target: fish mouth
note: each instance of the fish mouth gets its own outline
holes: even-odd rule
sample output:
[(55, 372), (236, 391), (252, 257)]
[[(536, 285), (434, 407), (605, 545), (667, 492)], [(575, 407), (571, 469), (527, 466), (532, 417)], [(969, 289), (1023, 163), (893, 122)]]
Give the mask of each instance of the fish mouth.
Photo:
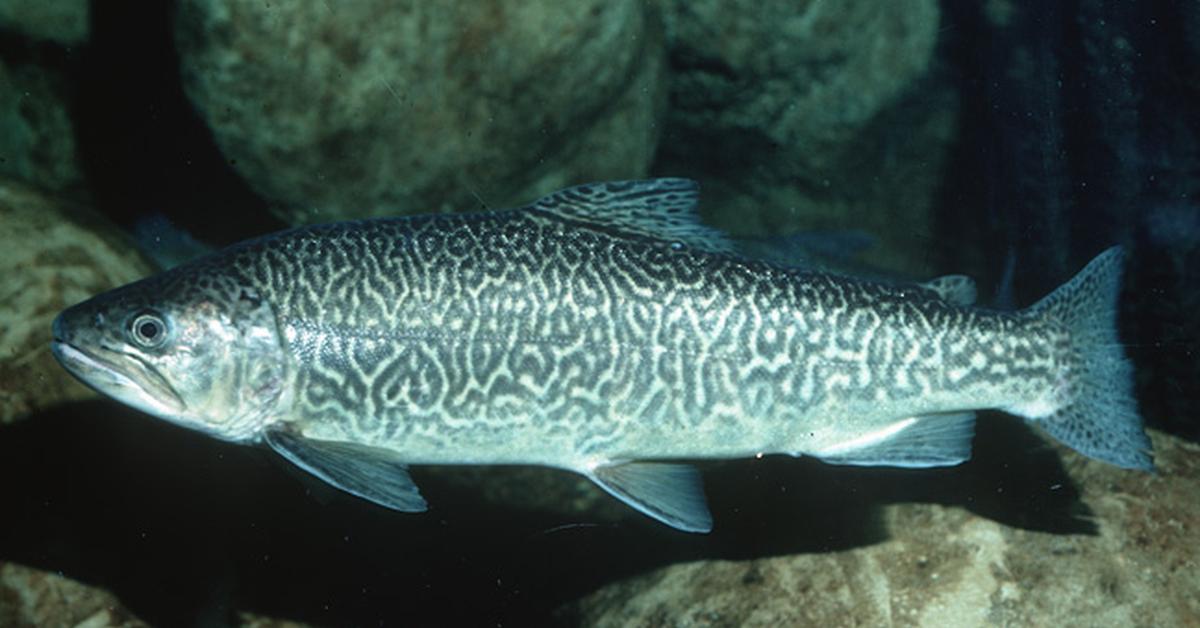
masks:
[[(58, 362), (75, 377), (88, 386), (101, 393), (148, 413), (165, 417), (179, 416), (187, 409), (186, 404), (169, 383), (154, 369), (137, 356), (101, 348), (97, 351), (89, 351), (60, 338), (54, 338), (51, 343), (51, 351)], [(101, 353), (113, 353), (119, 360), (104, 358)]]

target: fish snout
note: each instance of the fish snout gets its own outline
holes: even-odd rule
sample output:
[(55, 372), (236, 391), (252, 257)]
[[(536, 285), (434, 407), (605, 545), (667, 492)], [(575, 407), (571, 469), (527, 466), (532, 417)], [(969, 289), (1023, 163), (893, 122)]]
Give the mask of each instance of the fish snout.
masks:
[(64, 363), (75, 339), (76, 326), (72, 324), (72, 317), (73, 308), (69, 308), (57, 314), (52, 323), (51, 330), (52, 336), (50, 346), (52, 354), (60, 363)]
[(52, 338), (56, 341), (65, 339), (66, 331), (66, 326), (63, 317), (63, 313), (59, 313), (54, 319), (52, 325)]
[(69, 344), (78, 331), (79, 313), (77, 307), (72, 307), (64, 310), (57, 315), (53, 321), (52, 326), (52, 337), (55, 342), (67, 342)]

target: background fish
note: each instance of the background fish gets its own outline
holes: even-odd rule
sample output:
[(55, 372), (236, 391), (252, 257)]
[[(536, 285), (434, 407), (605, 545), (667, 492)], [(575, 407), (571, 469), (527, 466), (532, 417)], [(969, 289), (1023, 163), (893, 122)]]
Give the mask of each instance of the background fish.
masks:
[(969, 458), (975, 409), (998, 408), (1025, 417), (1081, 453), (1125, 468), (1152, 469), (1149, 447), (1132, 395), (1131, 368), (1116, 337), (1115, 320), (1122, 254), (1116, 247), (1099, 255), (1078, 276), (1026, 311), (992, 312), (973, 308), (974, 286), (957, 276), (918, 286), (872, 282), (793, 268), (778, 259), (750, 259), (736, 242), (700, 224), (696, 216), (697, 186), (686, 179), (591, 184), (563, 190), (516, 210), (337, 223), (299, 228), (248, 241), (69, 308), (54, 321), (53, 353), (70, 372), (99, 391), (156, 416), (233, 442), (265, 442), (290, 461), (339, 488), (399, 511), (421, 511), (426, 503), (406, 472), (406, 464), (539, 464), (574, 470), (653, 518), (686, 531), (707, 532), (712, 524), (695, 468), (662, 460), (742, 457), (763, 453), (810, 455), (835, 464), (925, 467), (957, 464)]

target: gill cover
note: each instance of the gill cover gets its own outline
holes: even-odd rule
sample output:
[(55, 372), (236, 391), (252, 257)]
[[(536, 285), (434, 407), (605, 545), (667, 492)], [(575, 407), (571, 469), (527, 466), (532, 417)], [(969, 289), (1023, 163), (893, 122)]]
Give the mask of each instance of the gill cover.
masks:
[(62, 312), (54, 323), (53, 352), (63, 366), (84, 383), (113, 398), (148, 413), (225, 440), (238, 441), (257, 440), (282, 403), (289, 369), (281, 344), (274, 312), (267, 300), (237, 275), (204, 263), (184, 265), (162, 275), (152, 277), (97, 296)]

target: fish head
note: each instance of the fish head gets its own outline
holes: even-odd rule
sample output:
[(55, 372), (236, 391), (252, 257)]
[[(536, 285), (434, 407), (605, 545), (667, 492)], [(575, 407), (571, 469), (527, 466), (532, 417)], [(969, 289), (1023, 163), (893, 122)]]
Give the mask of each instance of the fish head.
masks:
[(266, 425), (279, 415), (285, 400), (285, 383), (289, 369), (272, 306), (248, 282), (234, 274), (200, 264), (189, 264), (99, 295), (62, 311), (53, 323), (52, 353), (63, 367), (82, 382), (108, 396), (147, 413), (227, 441), (257, 441)]

